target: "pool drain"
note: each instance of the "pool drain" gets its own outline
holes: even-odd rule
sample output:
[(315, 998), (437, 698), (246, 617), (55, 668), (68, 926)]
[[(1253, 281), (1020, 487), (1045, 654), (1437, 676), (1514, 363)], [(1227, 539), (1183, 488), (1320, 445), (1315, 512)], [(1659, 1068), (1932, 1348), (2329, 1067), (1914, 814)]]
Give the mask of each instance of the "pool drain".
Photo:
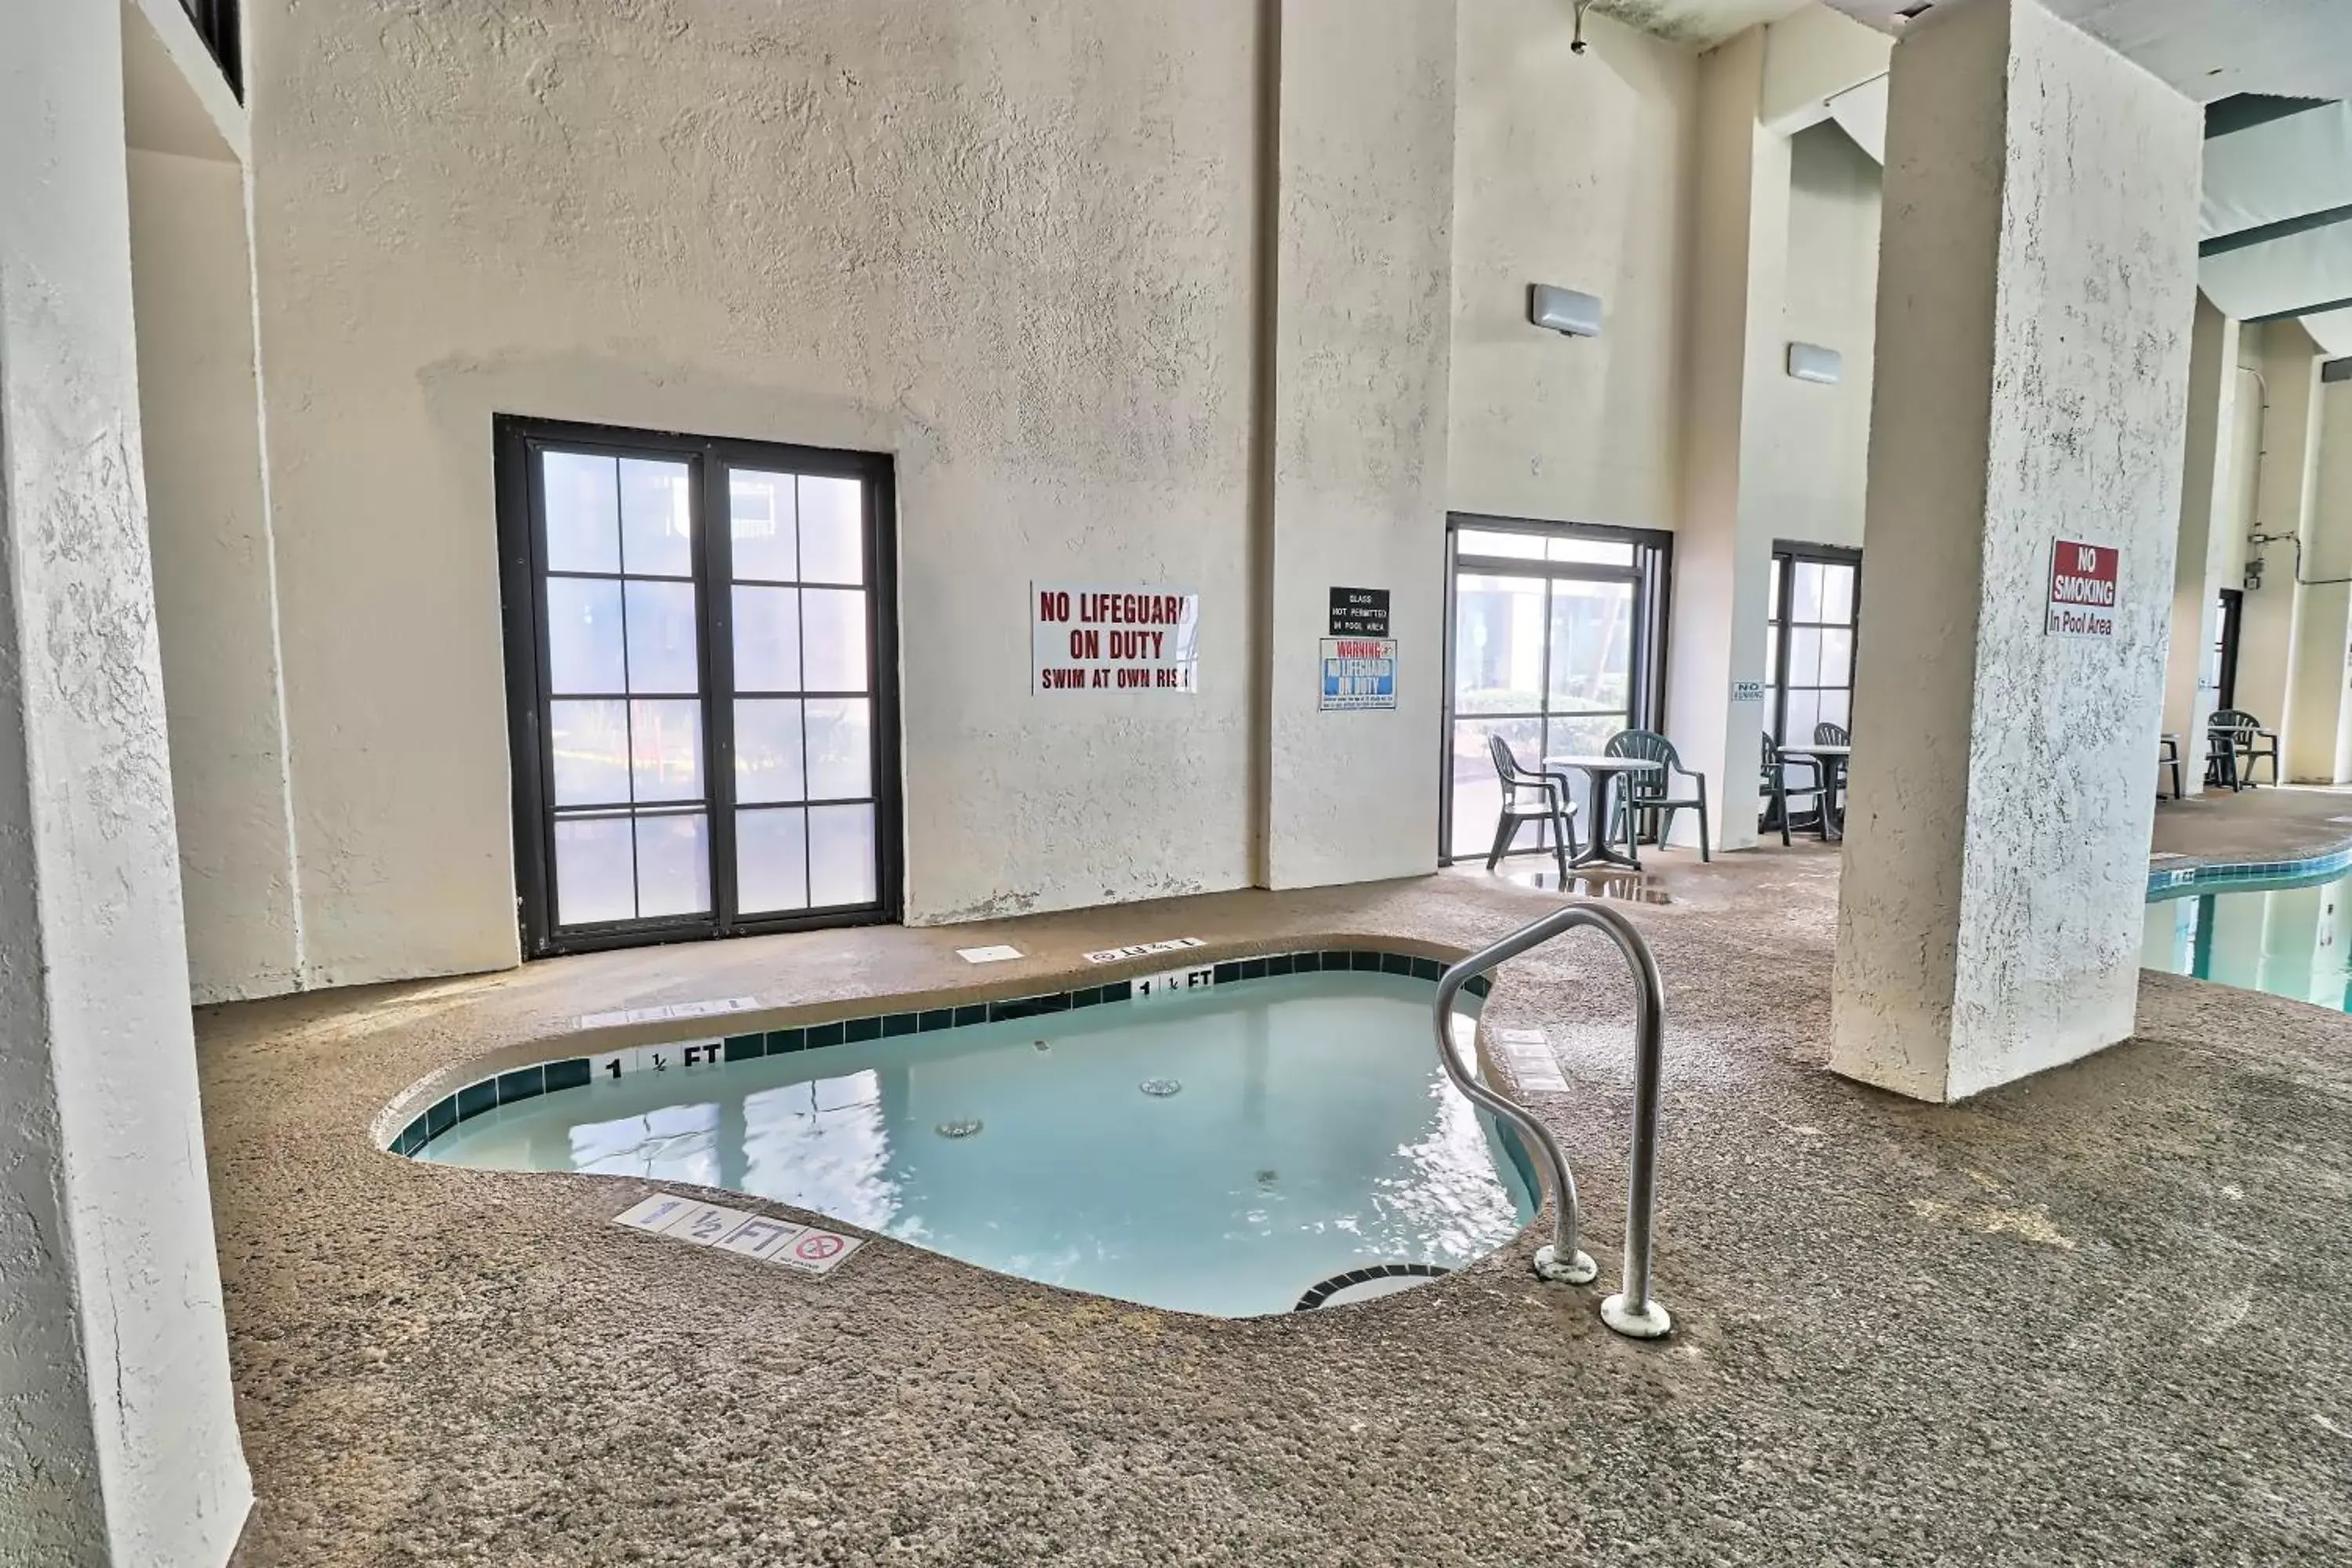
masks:
[(940, 1136), (953, 1140), (964, 1139), (976, 1134), (982, 1130), (983, 1122), (978, 1119), (966, 1119), (945, 1121), (936, 1125), (935, 1131)]
[(1297, 1311), (1308, 1311), (1323, 1307), (1328, 1299), (1350, 1287), (1386, 1278), (1412, 1278), (1442, 1279), (1453, 1271), (1434, 1265), (1414, 1262), (1377, 1265), (1360, 1268), (1335, 1276), (1314, 1286), (1303, 1294), (1293, 1310)]
[(1176, 1079), (1165, 1078), (1154, 1078), (1143, 1080), (1139, 1086), (1144, 1094), (1157, 1098), (1171, 1097), (1181, 1092), (1182, 1085)]

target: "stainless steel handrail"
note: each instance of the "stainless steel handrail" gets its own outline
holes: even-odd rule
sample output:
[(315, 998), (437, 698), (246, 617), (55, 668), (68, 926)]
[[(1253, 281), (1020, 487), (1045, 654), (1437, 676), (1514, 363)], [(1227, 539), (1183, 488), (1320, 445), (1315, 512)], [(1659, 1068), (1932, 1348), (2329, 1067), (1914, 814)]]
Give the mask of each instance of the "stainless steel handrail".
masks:
[(1528, 1111), (1465, 1072), (1455, 1052), (1451, 1032), (1454, 1001), (1468, 981), (1574, 927), (1591, 927), (1610, 937), (1625, 959), (1635, 984), (1634, 1122), (1631, 1145), (1621, 1291), (1603, 1300), (1601, 1316), (1611, 1329), (1633, 1338), (1656, 1338), (1671, 1331), (1671, 1316), (1650, 1294), (1656, 1155), (1663, 1059), (1664, 992), (1654, 956), (1636, 928), (1621, 912), (1594, 903), (1572, 903), (1548, 914), (1449, 967), (1440, 979), (1433, 1009), (1440, 1060), (1452, 1082), (1470, 1100), (1520, 1130), (1538, 1151), (1551, 1180), (1555, 1212), (1554, 1240), (1536, 1254), (1535, 1269), (1543, 1278), (1582, 1285), (1597, 1276), (1597, 1264), (1579, 1248), (1579, 1209), (1574, 1176), (1555, 1135)]

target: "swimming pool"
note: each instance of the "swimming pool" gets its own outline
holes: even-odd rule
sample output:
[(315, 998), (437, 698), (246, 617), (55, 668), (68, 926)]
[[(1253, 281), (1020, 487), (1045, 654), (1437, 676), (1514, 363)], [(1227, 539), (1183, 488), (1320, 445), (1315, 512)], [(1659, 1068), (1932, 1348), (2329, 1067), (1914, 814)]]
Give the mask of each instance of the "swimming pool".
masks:
[(1216, 966), (1223, 984), (1071, 1007), (959, 1024), (943, 1012), (896, 1016), (945, 1025), (675, 1070), (598, 1070), (593, 1058), (562, 1089), (482, 1108), (402, 1150), (427, 1162), (494, 1169), (578, 1171), (691, 1183), (776, 1200), (1007, 1274), (1177, 1310), (1237, 1318), (1363, 1299), (1471, 1263), (1509, 1239), (1534, 1215), (1530, 1178), (1504, 1136), (1445, 1079), (1430, 1041), (1433, 962), (1387, 960), (1391, 972), (1356, 967), (1362, 955), (1337, 953), (1277, 960), (1295, 972), (1266, 976), (1266, 963)]
[(2143, 940), (2142, 966), (2302, 1000), (2352, 1013), (2352, 877), (2336, 870), (2312, 879), (2230, 882), (2226, 892), (2193, 888), (2158, 896), (2149, 906)]

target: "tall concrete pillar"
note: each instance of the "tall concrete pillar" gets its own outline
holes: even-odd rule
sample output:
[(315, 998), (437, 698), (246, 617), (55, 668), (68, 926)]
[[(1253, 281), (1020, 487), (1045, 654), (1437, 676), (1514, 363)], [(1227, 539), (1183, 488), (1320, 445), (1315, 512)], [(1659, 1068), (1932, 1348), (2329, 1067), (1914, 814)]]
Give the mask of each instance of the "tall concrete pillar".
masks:
[(0, 1563), (75, 1568), (138, 1563), (209, 1568), (227, 1559), (251, 1499), (236, 1431), (198, 1106), (164, 719), (143, 504), (128, 238), (121, 10), (99, 4), (9, 7), (0, 40)]
[[(1424, 874), (1437, 863), (1437, 765), (1429, 750), (1438, 727), (1444, 665), (1444, 548), (1451, 338), (1455, 10), (1452, 0), (1280, 0), (1268, 64), (1273, 71), (1265, 261), (1257, 526), (1260, 599), (1259, 882), (1272, 889)], [(1344, 586), (1386, 593), (1397, 653), (1393, 707), (1344, 711), (1323, 707), (1320, 656), (1332, 629), (1331, 592)], [(1381, 221), (1368, 229), (1360, 193), (1378, 189)]]
[[(2295, 625), (2284, 774), (2289, 781), (2326, 784), (2352, 781), (2352, 736), (2346, 724), (2347, 700), (2352, 695), (2352, 455), (2342, 449), (2352, 441), (2352, 384), (2320, 382), (2315, 373), (2310, 383), (2308, 503), (2299, 530), (2303, 540), (2301, 604)], [(2296, 555), (2292, 546), (2280, 546), (2273, 563), (2293, 566)]]
[[(2319, 742), (2292, 762), (2292, 777), (2311, 782), (2340, 784), (2352, 781), (2352, 584), (2324, 580), (2352, 577), (2352, 379), (2323, 380), (2319, 385), (2312, 509), (2306, 529), (2313, 540), (2304, 576), (2325, 584), (2306, 590), (2313, 600), (2327, 605), (2334, 635), (2324, 644), (2315, 637), (2309, 655), (2306, 730), (2316, 726)], [(2305, 692), (2305, 666), (2298, 661), (2297, 696)]]
[(2243, 596), (2235, 704), (2279, 731), (2283, 763), (2293, 745), (2295, 654), (2307, 595), (2298, 584), (2293, 539), (2303, 536), (2310, 518), (2315, 487), (2319, 350), (2298, 322), (2284, 321), (2262, 325), (2256, 352), (2259, 458), (2251, 532), (2270, 537), (2271, 542), (2248, 546), (2249, 557), (2264, 563), (2260, 585)]
[[(1848, 1075), (1927, 1100), (1959, 1098), (2104, 1047), (2132, 1030), (2181, 479), (2196, 258), (2201, 115), (2189, 100), (2030, 0), (1957, 0), (1915, 18), (1894, 52), (1867, 511), (1871, 578), (1860, 643), (1853, 766), (1833, 984), (1832, 1066)], [(2114, 610), (2095, 635), (2055, 635), (2048, 628), (2053, 556), (2061, 541), (2117, 551)]]
[(2234, 441), (2240, 331), (2238, 323), (2200, 295), (2197, 300), (2190, 360), (2189, 398), (2166, 685), (2163, 729), (2180, 737), (2181, 781), (2184, 794), (2202, 793), (2204, 735), (2218, 696), (2209, 666), (2220, 628), (2220, 589), (2235, 586), (2230, 501), (2237, 480), (2231, 470)]
[(1752, 847), (1757, 839), (1756, 770), (1765, 716), (1766, 634), (1773, 515), (1755, 478), (1770, 427), (1756, 412), (1764, 402), (1763, 380), (1778, 374), (1787, 264), (1790, 155), (1788, 139), (1763, 121), (1768, 28), (1755, 26), (1702, 57), (1696, 159), (1693, 277), (1689, 287), (1690, 374), (1685, 433), (1684, 517), (1676, 539), (1667, 726), (1685, 763), (1712, 780), (1715, 845), (1727, 850)]

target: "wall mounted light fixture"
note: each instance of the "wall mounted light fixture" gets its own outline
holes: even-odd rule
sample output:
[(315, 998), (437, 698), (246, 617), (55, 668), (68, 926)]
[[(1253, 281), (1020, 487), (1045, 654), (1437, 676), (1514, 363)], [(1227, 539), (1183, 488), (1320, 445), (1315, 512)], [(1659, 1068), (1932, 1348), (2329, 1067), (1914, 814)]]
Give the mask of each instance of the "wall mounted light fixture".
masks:
[(1534, 324), (1574, 337), (1596, 337), (1601, 334), (1602, 322), (1602, 302), (1598, 296), (1549, 285), (1535, 284), (1529, 285), (1529, 321)]
[(1838, 384), (1842, 376), (1842, 354), (1837, 351), (1819, 345), (1791, 342), (1787, 347), (1787, 374), (1794, 379), (1827, 384)]

